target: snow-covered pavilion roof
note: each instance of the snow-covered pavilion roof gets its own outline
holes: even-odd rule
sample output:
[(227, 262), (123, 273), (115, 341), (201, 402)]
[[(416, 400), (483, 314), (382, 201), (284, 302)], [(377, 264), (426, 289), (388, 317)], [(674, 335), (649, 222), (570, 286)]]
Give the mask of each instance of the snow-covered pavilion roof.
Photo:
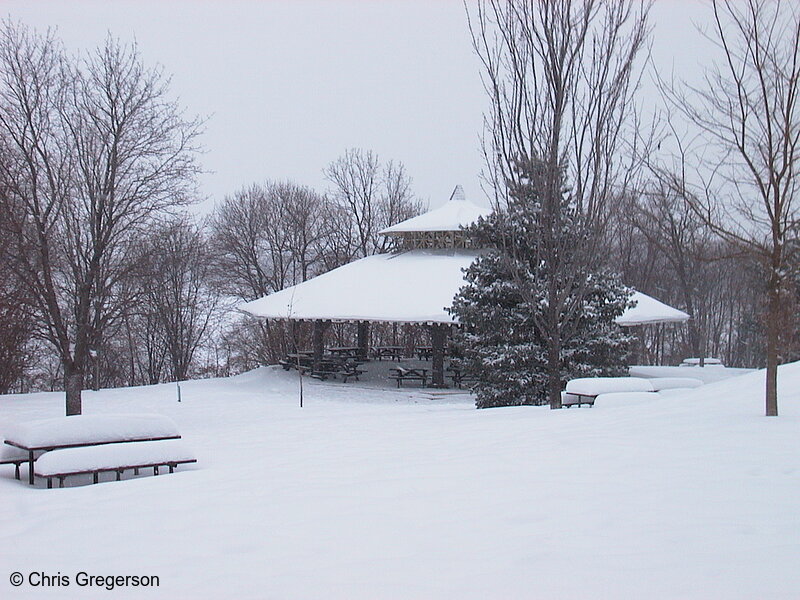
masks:
[(624, 326), (631, 326), (655, 323), (684, 322), (690, 318), (688, 314), (663, 303), (641, 292), (635, 291), (632, 300), (637, 303), (634, 307), (626, 310), (621, 316), (616, 319), (617, 323)]
[(377, 254), (345, 265), (302, 283), (238, 307), (256, 316), (277, 319), (352, 321), (371, 321), (421, 323), (453, 323), (455, 319), (444, 309), (451, 305), (455, 294), (464, 283), (462, 270), (469, 266), (477, 255), (478, 251), (423, 249), (396, 254)]
[(443, 206), (389, 227), (379, 232), (382, 236), (410, 232), (458, 231), (462, 227), (469, 226), (482, 216), (487, 216), (492, 212), (490, 208), (482, 207), (467, 200), (461, 186), (457, 185), (448, 201)]
[[(463, 272), (480, 252), (476, 250), (452, 249), (418, 249), (396, 254), (380, 254), (361, 259), (338, 268), (302, 283), (240, 306), (240, 309), (259, 317), (276, 319), (424, 323), (442, 323), (451, 324), (457, 321), (446, 311), (459, 289), (465, 284)], [(636, 325), (650, 323), (685, 321), (689, 315), (636, 291), (637, 307), (627, 310), (617, 321), (622, 325)]]

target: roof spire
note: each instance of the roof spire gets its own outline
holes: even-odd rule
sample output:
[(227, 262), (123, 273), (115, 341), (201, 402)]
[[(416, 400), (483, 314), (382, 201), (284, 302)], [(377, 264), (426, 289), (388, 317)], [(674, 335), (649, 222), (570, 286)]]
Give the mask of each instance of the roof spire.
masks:
[(467, 201), (462, 187), (459, 183), (454, 189), (449, 200), (450, 201)]

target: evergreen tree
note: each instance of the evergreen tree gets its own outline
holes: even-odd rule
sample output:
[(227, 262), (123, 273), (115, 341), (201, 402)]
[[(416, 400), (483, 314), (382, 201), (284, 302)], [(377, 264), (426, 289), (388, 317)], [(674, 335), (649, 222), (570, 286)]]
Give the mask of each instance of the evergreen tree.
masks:
[(592, 233), (585, 227), (580, 210), (564, 186), (563, 169), (550, 178), (543, 162), (520, 163), (517, 181), (509, 184), (508, 206), (479, 221), (467, 230), (477, 246), (491, 249), (475, 260), (466, 273), (467, 284), (455, 298), (452, 310), (463, 327), (456, 336), (460, 368), (477, 379), (477, 408), (526, 404), (545, 404), (549, 400), (552, 408), (560, 408), (560, 390), (567, 379), (585, 376), (608, 376), (624, 374), (632, 338), (614, 321), (627, 308), (632, 291), (621, 283), (616, 276), (598, 267), (599, 259), (588, 260), (581, 248)]

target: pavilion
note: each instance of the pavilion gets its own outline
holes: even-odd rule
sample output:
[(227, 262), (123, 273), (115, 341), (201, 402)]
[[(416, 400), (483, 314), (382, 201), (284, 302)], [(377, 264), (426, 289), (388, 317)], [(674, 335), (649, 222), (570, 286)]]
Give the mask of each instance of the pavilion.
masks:
[[(393, 238), (393, 252), (366, 257), (335, 269), (304, 282), (240, 306), (241, 310), (262, 318), (281, 320), (310, 321), (314, 322), (314, 357), (321, 358), (324, 348), (324, 331), (331, 322), (351, 322), (359, 324), (359, 346), (366, 355), (367, 349), (366, 323), (408, 323), (428, 326), (431, 335), (432, 357), (432, 385), (444, 387), (444, 351), (448, 330), (458, 322), (448, 311), (457, 292), (464, 284), (464, 271), (480, 252), (463, 233), (464, 228), (492, 211), (467, 201), (461, 186), (457, 186), (448, 202), (441, 207), (382, 230), (380, 234)], [(637, 291), (634, 296), (636, 306), (626, 311), (616, 322), (624, 326), (686, 321), (690, 316)]]

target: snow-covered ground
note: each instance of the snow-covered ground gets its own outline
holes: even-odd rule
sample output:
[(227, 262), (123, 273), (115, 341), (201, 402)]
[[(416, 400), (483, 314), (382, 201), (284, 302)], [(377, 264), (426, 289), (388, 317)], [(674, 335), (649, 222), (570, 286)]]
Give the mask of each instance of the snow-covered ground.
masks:
[[(173, 419), (200, 462), (170, 475), (48, 490), (14, 480), (12, 465), (0, 466), (0, 598), (79, 598), (93, 595), (74, 581), (79, 570), (93, 575), (158, 575), (159, 588), (117, 588), (108, 598), (404, 598), (743, 598), (799, 598), (800, 590), (800, 363), (781, 368), (780, 418), (763, 418), (763, 373), (752, 373), (652, 400), (556, 411), (534, 406), (476, 411), (468, 394), (434, 396), (418, 388), (380, 389), (376, 386), (305, 381), (305, 408), (298, 408), (297, 373), (267, 368), (226, 380), (185, 382), (179, 405), (174, 384), (85, 393), (84, 414), (158, 413)], [(17, 421), (58, 416), (64, 411), (61, 393), (0, 397), (0, 432)], [(13, 572), (68, 576), (70, 587), (12, 587), (8, 577)]]

